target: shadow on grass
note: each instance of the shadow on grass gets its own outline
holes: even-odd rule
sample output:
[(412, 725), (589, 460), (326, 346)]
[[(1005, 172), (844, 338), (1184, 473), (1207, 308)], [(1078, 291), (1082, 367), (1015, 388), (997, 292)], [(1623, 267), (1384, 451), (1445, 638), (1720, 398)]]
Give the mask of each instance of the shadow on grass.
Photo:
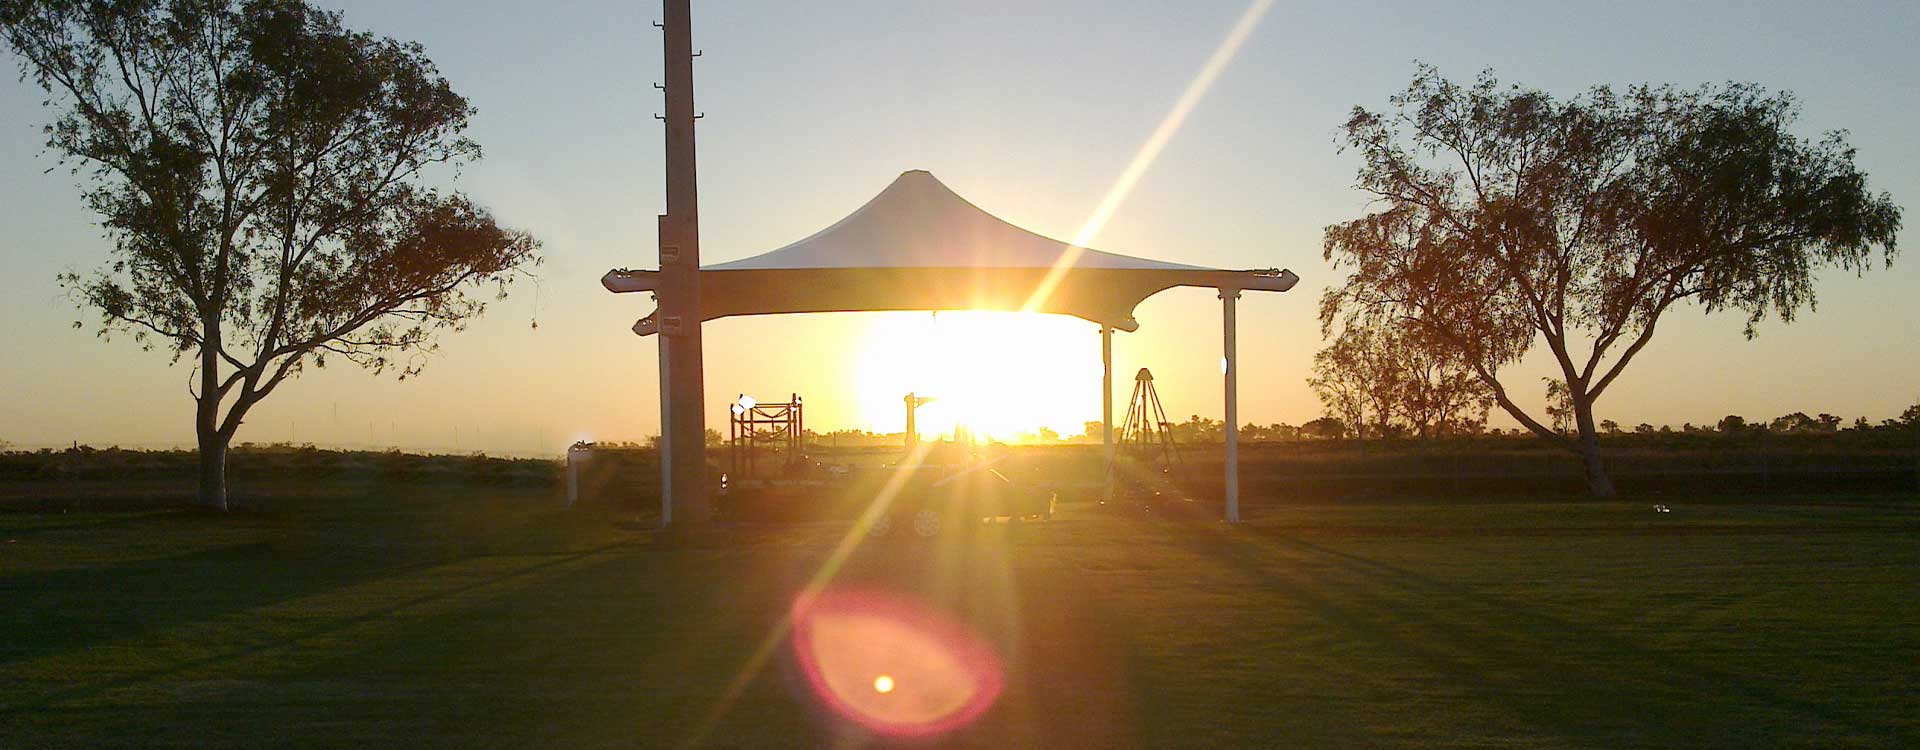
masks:
[[(1462, 585), (1285, 534), (1260, 535), (1271, 547), (1218, 527), (1189, 526), (1166, 534), (1178, 547), (1224, 564), (1255, 586), (1298, 603), (1348, 637), (1367, 642), (1409, 669), (1435, 672), (1544, 734), (1575, 743), (1635, 743), (1653, 740), (1694, 744), (1779, 739), (1780, 722), (1799, 720), (1815, 725), (1835, 718), (1813, 702), (1721, 669), (1711, 668), (1593, 626), (1544, 613), (1519, 600), (1487, 594)], [(1339, 577), (1311, 571), (1285, 576), (1282, 550), (1330, 567)]]
[(121, 640), (139, 638), (185, 623), (206, 620), (378, 576), (382, 571), (370, 564), (347, 567), (314, 565), (308, 560), (289, 560), (264, 541), (211, 547), (181, 555), (0, 576), (0, 599), (16, 604), (0, 610), (0, 631), (10, 634), (0, 641), (0, 666)]
[[(545, 571), (597, 557), (617, 544), (602, 548), (540, 558), (530, 564), (511, 567), (495, 575), (480, 576), (448, 586), (429, 586), (430, 592), (416, 595), (380, 596), (383, 583), (411, 575), (433, 577), (435, 569), (367, 569), (323, 583), (309, 578), (296, 587), (292, 576), (253, 571), (264, 577), (249, 580), (280, 582), (284, 587), (270, 590), (267, 597), (214, 598), (206, 601), (174, 600), (170, 612), (176, 622), (205, 631), (192, 633), (206, 642), (194, 650), (170, 658), (162, 657), (103, 679), (62, 687), (0, 710), (0, 717), (45, 708), (69, 701), (83, 703), (122, 688), (163, 680), (201, 670), (221, 671), (221, 667), (262, 656), (313, 648), (316, 642), (334, 646), (353, 639), (341, 637), (356, 628), (392, 619), (403, 612), (458, 601), (469, 595), (519, 579), (537, 578)], [(277, 613), (279, 618), (306, 620), (280, 632), (266, 632), (251, 619), (277, 604), (289, 605), (290, 611)], [(173, 577), (194, 570), (172, 559), (154, 561), (167, 577), (161, 583), (174, 583)], [(200, 562), (235, 563), (234, 550), (211, 550)], [(164, 630), (164, 625), (148, 621), (142, 631), (118, 637), (136, 639)], [(49, 651), (70, 655), (83, 648), (65, 644)], [(272, 672), (303, 666), (297, 658), (292, 664), (269, 664)], [(262, 545), (244, 545), (241, 550), (254, 550)], [(335, 607), (351, 613), (332, 615)], [(101, 632), (99, 639), (115, 637)], [(115, 575), (131, 575), (122, 569)]]

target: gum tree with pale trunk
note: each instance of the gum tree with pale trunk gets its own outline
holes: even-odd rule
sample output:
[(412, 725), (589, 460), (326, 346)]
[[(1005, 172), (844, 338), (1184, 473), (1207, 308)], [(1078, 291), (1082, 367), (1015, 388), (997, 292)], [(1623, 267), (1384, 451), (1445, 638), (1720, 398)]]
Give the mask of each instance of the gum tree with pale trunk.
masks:
[[(1489, 72), (1463, 87), (1423, 65), (1385, 113), (1356, 108), (1341, 130), (1342, 148), (1362, 157), (1355, 187), (1376, 199), (1373, 213), (1326, 229), (1325, 257), (1349, 276), (1321, 299), (1324, 328), (1383, 320), (1405, 325), (1426, 344), (1456, 354), (1492, 391), (1496, 405), (1539, 437), (1580, 457), (1591, 495), (1614, 494), (1600, 448), (1594, 406), (1652, 340), (1661, 317), (1681, 305), (1745, 314), (1747, 337), (1770, 315), (1787, 321), (1815, 304), (1814, 274), (1829, 267), (1857, 274), (1893, 257), (1902, 214), (1889, 195), (1871, 191), (1842, 132), (1808, 141), (1790, 132), (1799, 110), (1794, 98), (1745, 83), (1688, 89), (1643, 85), (1617, 92), (1602, 85), (1569, 100), (1498, 82)], [(1572, 421), (1565, 433), (1542, 422), (1513, 400), (1510, 368), (1538, 346), (1550, 352)]]
[(538, 260), (534, 238), (503, 227), (464, 195), (429, 187), (430, 171), (476, 161), (481, 148), (462, 135), (474, 110), (439, 74), (420, 46), (346, 29), (339, 13), (317, 10), (298, 0), (0, 0), (0, 37), (20, 61), (22, 76), (48, 92), (48, 147), (86, 183), (85, 199), (113, 243), (111, 262), (91, 274), (64, 273), (60, 281), (81, 304), (100, 313), (102, 335), (122, 332), (191, 364), (201, 503), (224, 510), (228, 505), (225, 471), (227, 449), (251, 409), (309, 364), (322, 368), (331, 358), (404, 377), (416, 373), (441, 332), (460, 329)]

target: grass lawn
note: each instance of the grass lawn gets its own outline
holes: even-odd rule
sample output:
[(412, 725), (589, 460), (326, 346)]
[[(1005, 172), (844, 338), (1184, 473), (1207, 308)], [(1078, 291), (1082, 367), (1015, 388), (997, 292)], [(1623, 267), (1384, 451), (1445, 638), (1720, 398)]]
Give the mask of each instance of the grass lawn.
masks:
[[(1051, 525), (992, 530), (964, 543), (863, 545), (839, 571), (838, 582), (900, 589), (956, 613), (997, 648), (1008, 673), (1005, 693), (976, 726), (946, 744), (980, 747), (1479, 747), (1920, 746), (1920, 497), (1882, 496), (1678, 500), (1662, 515), (1640, 502), (1401, 501), (1256, 507), (1241, 527), (1152, 519), (1069, 504)], [(672, 545), (625, 527), (609, 510), (560, 510), (554, 490), (421, 484), (288, 490), (226, 517), (188, 511), (0, 515), (0, 748), (77, 746), (786, 747), (834, 743), (780, 656), (748, 669), (800, 586), (827, 559), (846, 526), (823, 524), (741, 528), (722, 545)]]

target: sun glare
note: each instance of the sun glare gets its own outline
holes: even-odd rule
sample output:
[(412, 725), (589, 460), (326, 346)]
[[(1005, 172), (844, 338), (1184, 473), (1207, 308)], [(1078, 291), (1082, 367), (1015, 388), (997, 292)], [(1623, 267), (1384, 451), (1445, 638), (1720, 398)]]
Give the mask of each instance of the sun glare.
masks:
[(978, 437), (1009, 441), (1046, 427), (1065, 437), (1081, 433), (1087, 420), (1098, 419), (1100, 366), (1097, 329), (1084, 321), (1063, 316), (1010, 312), (959, 311), (936, 313), (893, 313), (877, 315), (869, 325), (856, 368), (861, 420), (874, 432), (904, 431), (906, 393), (935, 399), (917, 410), (916, 430), (928, 439), (950, 435), (961, 425)]

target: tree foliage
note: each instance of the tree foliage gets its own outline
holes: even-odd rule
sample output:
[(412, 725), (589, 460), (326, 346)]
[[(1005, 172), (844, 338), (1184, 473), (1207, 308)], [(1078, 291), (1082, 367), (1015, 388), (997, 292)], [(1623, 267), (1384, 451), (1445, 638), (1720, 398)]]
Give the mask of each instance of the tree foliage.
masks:
[(304, 367), (338, 357), (378, 372), (416, 373), (439, 332), (458, 329), (485, 309), (487, 286), (502, 295), (513, 276), (537, 261), (534, 238), (505, 228), (465, 196), (428, 187), (428, 171), (477, 161), (481, 147), (463, 135), (474, 108), (441, 77), (421, 47), (346, 29), (339, 13), (316, 10), (297, 0), (0, 0), (0, 33), (21, 62), (22, 74), (49, 93), (48, 145), (89, 184), (85, 198), (114, 244), (111, 263), (94, 273), (62, 275), (62, 284), (101, 316), (101, 333), (129, 331), (146, 346), (193, 358), (197, 371), (197, 427), (203, 453), (223, 450), (251, 407)]
[(1336, 439), (1345, 435), (1348, 431), (1348, 426), (1339, 418), (1328, 416), (1324, 416), (1307, 422), (1300, 426), (1300, 434), (1325, 439)]
[[(1744, 314), (1749, 337), (1768, 316), (1788, 320), (1814, 304), (1814, 271), (1830, 267), (1858, 273), (1893, 257), (1901, 212), (1888, 195), (1871, 192), (1842, 133), (1811, 141), (1790, 133), (1799, 110), (1793, 98), (1748, 83), (1685, 89), (1670, 86), (1598, 87), (1564, 101), (1537, 90), (1503, 86), (1489, 73), (1462, 87), (1423, 65), (1386, 114), (1356, 108), (1343, 128), (1343, 146), (1362, 157), (1356, 187), (1377, 199), (1377, 211), (1325, 230), (1325, 257), (1350, 276), (1321, 300), (1324, 327), (1388, 319), (1408, 326), (1424, 339), (1460, 358), (1493, 392), (1496, 404), (1534, 433), (1583, 456), (1594, 493), (1612, 492), (1598, 453), (1593, 405), (1652, 339), (1661, 316), (1681, 303)], [(1515, 401), (1502, 373), (1542, 343), (1550, 353), (1573, 410), (1570, 435), (1542, 422)]]
[(1338, 416), (1358, 437), (1388, 437), (1408, 433), (1423, 438), (1480, 431), (1492, 404), (1491, 392), (1463, 362), (1446, 350), (1432, 347), (1404, 325), (1368, 319), (1345, 327), (1330, 345), (1316, 353), (1309, 384), (1330, 414)]

